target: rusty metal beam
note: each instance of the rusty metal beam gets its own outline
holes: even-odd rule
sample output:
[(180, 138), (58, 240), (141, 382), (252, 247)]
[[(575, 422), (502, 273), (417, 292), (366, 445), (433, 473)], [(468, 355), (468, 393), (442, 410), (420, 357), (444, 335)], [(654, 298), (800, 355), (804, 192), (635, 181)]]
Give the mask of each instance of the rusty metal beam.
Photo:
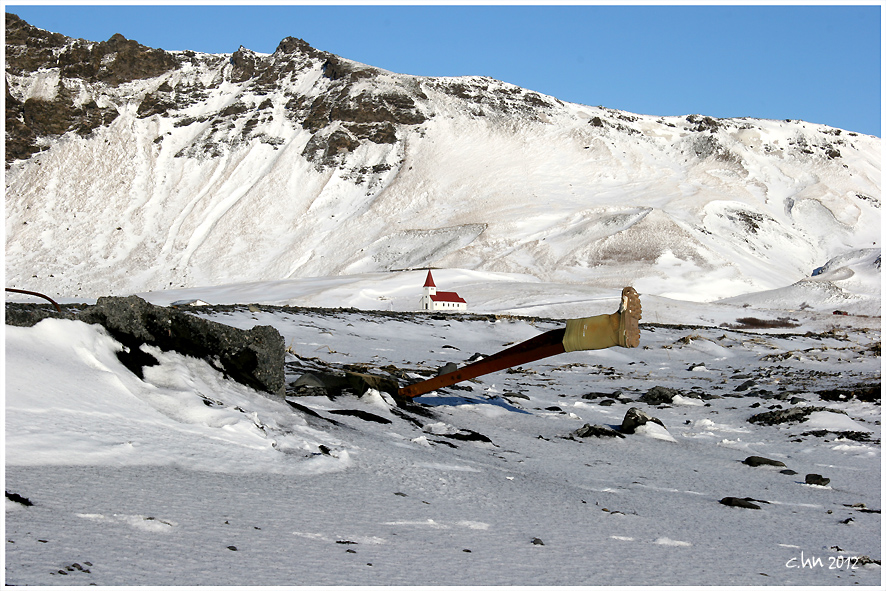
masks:
[(12, 288), (7, 287), (4, 291), (36, 296), (48, 300), (54, 306), (59, 313), (63, 313), (58, 303), (49, 297), (43, 294), (37, 292), (31, 291)]
[(565, 328), (560, 328), (542, 334), (452, 372), (440, 375), (430, 379), (403, 387), (399, 389), (398, 395), (409, 398), (413, 398), (440, 388), (487, 374), (563, 353), (565, 349), (563, 342)]

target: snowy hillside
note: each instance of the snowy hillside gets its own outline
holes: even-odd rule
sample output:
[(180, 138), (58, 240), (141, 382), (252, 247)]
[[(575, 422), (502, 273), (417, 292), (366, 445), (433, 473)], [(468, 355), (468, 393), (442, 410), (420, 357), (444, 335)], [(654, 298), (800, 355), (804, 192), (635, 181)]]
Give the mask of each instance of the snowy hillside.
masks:
[[(881, 139), (800, 121), (653, 116), (570, 103), (485, 77), (425, 78), (391, 73), (319, 51), (296, 39), (285, 38), (273, 54), (257, 54), (244, 48), (226, 55), (155, 51), (117, 36), (103, 43), (75, 40), (35, 29), (7, 14), (6, 284), (67, 299), (239, 283), (372, 274), (427, 266), (520, 277), (579, 290), (589, 287), (613, 290), (632, 283), (641, 293), (682, 300), (711, 301), (793, 286), (839, 256), (859, 260), (880, 247)], [(879, 289), (874, 292), (844, 292), (842, 300), (855, 300), (858, 313), (879, 314)]]

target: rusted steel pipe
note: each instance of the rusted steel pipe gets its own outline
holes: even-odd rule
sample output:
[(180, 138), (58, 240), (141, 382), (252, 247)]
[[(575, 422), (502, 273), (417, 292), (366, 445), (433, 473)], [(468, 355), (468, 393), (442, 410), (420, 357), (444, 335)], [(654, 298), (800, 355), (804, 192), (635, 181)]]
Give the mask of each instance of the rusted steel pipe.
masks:
[(566, 352), (563, 342), (565, 327), (547, 332), (452, 372), (440, 375), (430, 379), (400, 388), (398, 394), (405, 397), (412, 398), (446, 386), (518, 365), (534, 361)]
[(31, 291), (12, 288), (7, 287), (4, 291), (36, 296), (48, 300), (54, 306), (59, 313), (63, 313), (58, 303), (49, 297), (43, 294), (37, 292)]

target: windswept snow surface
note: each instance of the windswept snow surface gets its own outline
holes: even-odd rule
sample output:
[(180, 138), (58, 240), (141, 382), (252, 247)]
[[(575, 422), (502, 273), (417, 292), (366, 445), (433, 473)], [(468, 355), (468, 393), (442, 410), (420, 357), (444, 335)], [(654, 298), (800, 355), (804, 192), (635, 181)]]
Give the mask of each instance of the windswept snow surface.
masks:
[[(881, 406), (849, 396), (826, 401), (818, 392), (880, 382), (879, 319), (802, 310), (789, 313), (795, 328), (746, 331), (717, 326), (741, 316), (784, 317), (788, 312), (653, 298), (643, 301), (648, 323), (683, 320), (686, 324), (645, 324), (639, 348), (568, 353), (421, 396), (416, 408), (398, 409), (387, 394), (270, 398), (221, 377), (204, 362), (155, 350), (161, 362), (137, 379), (115, 357), (120, 345), (97, 326), (50, 318), (31, 328), (6, 327), (6, 489), (34, 503), (6, 502), (6, 583), (35, 585), (792, 585), (877, 585), (881, 583)], [(434, 273), (438, 286), (469, 291), (471, 280), (484, 287), (473, 294), (489, 316), (424, 314), (384, 311), (420, 296), (421, 272), (371, 288), (380, 276), (331, 277), (298, 284), (302, 294), (344, 306), (374, 302), (375, 310), (286, 308), (293, 284), (277, 283), (145, 294), (161, 305), (190, 295), (212, 303), (241, 302), (231, 308), (194, 308), (192, 313), (241, 328), (267, 323), (281, 331), (287, 346), (287, 382), (307, 372), (350, 367), (383, 375), (392, 365), (418, 381), (448, 362), (463, 363), (477, 352), (487, 355), (562, 325), (560, 320), (514, 316), (543, 295), (543, 284), (526, 277), (482, 275), (456, 270)], [(635, 406), (659, 419), (622, 438), (572, 437), (585, 423), (617, 430), (628, 408)], [(747, 420), (758, 412), (816, 406), (807, 423), (756, 424)], [(585, 315), (612, 311), (617, 294), (601, 289), (582, 292)], [(679, 391), (670, 404), (649, 404), (640, 399), (655, 385)], [(538, 316), (568, 315), (575, 303), (557, 300), (552, 290), (550, 308), (534, 308)], [(506, 288), (520, 281), (539, 292), (522, 303)], [(743, 464), (754, 454), (785, 463), (786, 468)], [(726, 496), (752, 500), (759, 510), (721, 504)], [(831, 479), (825, 486), (805, 484), (807, 473)]]

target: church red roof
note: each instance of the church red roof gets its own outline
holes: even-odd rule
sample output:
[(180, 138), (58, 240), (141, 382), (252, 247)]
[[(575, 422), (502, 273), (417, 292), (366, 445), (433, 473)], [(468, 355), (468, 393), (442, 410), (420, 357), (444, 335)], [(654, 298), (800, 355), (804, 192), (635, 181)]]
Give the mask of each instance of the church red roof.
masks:
[(466, 301), (462, 298), (455, 292), (438, 291), (435, 295), (431, 295), (430, 297), (432, 301), (438, 302), (440, 301), (445, 302), (466, 303)]
[(429, 269), (425, 283), (423, 287), (436, 287), (430, 270)]

